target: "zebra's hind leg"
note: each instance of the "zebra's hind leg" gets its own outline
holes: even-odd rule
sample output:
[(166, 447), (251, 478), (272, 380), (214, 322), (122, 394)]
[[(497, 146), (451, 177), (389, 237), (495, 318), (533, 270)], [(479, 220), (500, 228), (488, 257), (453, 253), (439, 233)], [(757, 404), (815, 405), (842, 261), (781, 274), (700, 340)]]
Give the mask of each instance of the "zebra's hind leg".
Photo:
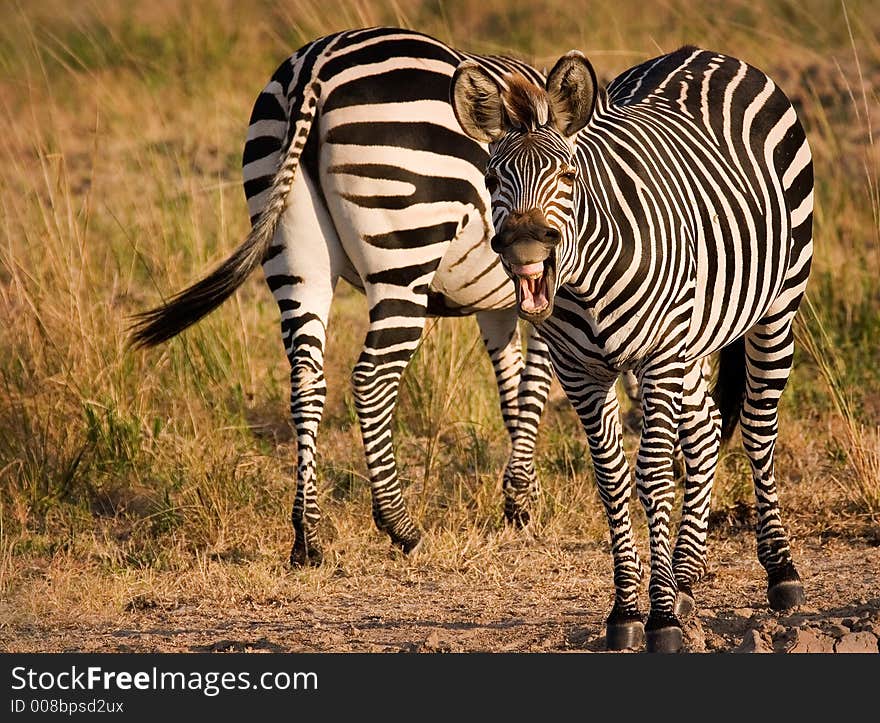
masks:
[[(296, 334), (288, 354), (291, 365), (291, 397), (290, 408), (297, 435), (297, 485), (291, 520), (294, 530), (294, 542), (289, 560), (293, 566), (318, 565), (323, 561), (323, 555), (317, 541), (317, 528), (320, 518), (320, 510), (317, 500), (316, 469), (316, 437), (326, 398), (326, 384), (323, 372), (323, 343), (318, 334)], [(307, 335), (313, 337), (308, 342), (302, 338)]]
[(774, 610), (786, 610), (805, 603), (804, 587), (793, 562), (787, 535), (782, 523), (776, 485), (774, 455), (778, 432), (778, 407), (780, 398), (788, 379), (793, 361), (794, 339), (792, 328), (793, 312), (783, 309), (780, 313), (768, 316), (745, 335), (746, 390), (740, 420), (744, 447), (751, 463), (757, 505), (757, 546), (758, 558), (768, 575), (768, 601)]
[(485, 345), (492, 361), (498, 387), (502, 414), (511, 442), (511, 452), (503, 475), (504, 512), (506, 521), (521, 528), (530, 522), (530, 508), (538, 499), (540, 488), (535, 468), (534, 455), (540, 419), (548, 395), (552, 372), (547, 348), (532, 325), (529, 325), (527, 357), (524, 365), (521, 349), (518, 316), (514, 308), (502, 310), (478, 312), (477, 318)]
[(559, 374), (560, 380), (582, 423), (589, 442), (599, 494), (605, 508), (609, 526), (614, 569), (615, 602), (606, 622), (606, 645), (609, 650), (620, 650), (639, 647), (644, 641), (644, 622), (637, 603), (642, 573), (642, 566), (634, 542), (629, 507), (631, 492), (630, 470), (624, 450), (619, 406), (614, 385), (615, 377), (610, 377), (602, 383), (591, 383), (585, 387), (579, 384), (583, 372), (576, 369), (572, 378), (578, 382), (577, 388), (567, 383), (567, 375)]
[(294, 530), (294, 540), (289, 562), (295, 566), (321, 564), (322, 555), (317, 539), (320, 510), (317, 499), (316, 468), (316, 438), (326, 399), (326, 384), (323, 372), (327, 322), (342, 252), (335, 230), (306, 173), (299, 173), (294, 182), (288, 206), (280, 220), (273, 242), (263, 263), (264, 275), (280, 310), (282, 339), (290, 365), (290, 411), (297, 438), (297, 483), (291, 519)]
[[(386, 293), (389, 287), (383, 286), (381, 295), (375, 286), (367, 286), (366, 290), (370, 311), (370, 324), (362, 352), (351, 374), (352, 386), (371, 483), (373, 519), (378, 529), (387, 533), (394, 544), (406, 553), (413, 551), (421, 540), (421, 533), (414, 523), (405, 505), (398, 477), (392, 434), (393, 416), (397, 401), (401, 377), (418, 346), (425, 323), (426, 294), (412, 294), (411, 298), (392, 298)], [(400, 293), (406, 293), (406, 289), (394, 289)]]
[(712, 488), (720, 445), (720, 415), (708, 390), (701, 361), (689, 366), (684, 381), (681, 418), (679, 424), (679, 442), (685, 462), (686, 472), (682, 514), (673, 555), (673, 570), (678, 591), (674, 612), (681, 619), (689, 615), (694, 609), (693, 585), (701, 579), (706, 570), (706, 545)]
[(518, 506), (509, 507), (508, 502), (514, 498), (521, 499), (521, 491), (525, 490), (530, 505), (536, 504), (540, 494), (540, 484), (535, 468), (535, 454), (540, 421), (549, 393), (553, 373), (548, 348), (535, 327), (528, 323), (527, 346), (525, 365), (520, 377), (517, 395), (518, 401), (518, 411), (516, 429), (512, 442), (511, 454), (505, 472), (504, 482), (505, 494), (505, 513), (508, 520), (521, 525), (527, 524), (529, 520), (528, 510)]

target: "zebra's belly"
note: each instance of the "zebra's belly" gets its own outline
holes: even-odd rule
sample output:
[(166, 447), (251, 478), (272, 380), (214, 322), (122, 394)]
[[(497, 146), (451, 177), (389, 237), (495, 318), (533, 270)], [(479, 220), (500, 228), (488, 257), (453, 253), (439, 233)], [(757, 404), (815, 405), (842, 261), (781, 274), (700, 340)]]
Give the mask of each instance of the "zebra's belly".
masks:
[(768, 241), (768, 234), (759, 234), (738, 240), (733, 262), (724, 259), (718, 264), (716, 251), (712, 256), (703, 248), (697, 256), (694, 300), (685, 347), (688, 360), (699, 359), (717, 351), (745, 333), (767, 315), (782, 290), (789, 261), (790, 247), (788, 226), (784, 225), (781, 231), (777, 230)]

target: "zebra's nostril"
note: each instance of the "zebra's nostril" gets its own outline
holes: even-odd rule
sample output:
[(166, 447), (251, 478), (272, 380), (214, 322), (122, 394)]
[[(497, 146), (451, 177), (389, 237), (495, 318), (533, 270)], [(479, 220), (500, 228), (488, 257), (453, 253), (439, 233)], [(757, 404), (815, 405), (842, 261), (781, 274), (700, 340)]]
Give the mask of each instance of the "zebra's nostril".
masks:
[(503, 244), (501, 240), (500, 234), (497, 234), (492, 237), (490, 244), (493, 251), (500, 253), (503, 248)]

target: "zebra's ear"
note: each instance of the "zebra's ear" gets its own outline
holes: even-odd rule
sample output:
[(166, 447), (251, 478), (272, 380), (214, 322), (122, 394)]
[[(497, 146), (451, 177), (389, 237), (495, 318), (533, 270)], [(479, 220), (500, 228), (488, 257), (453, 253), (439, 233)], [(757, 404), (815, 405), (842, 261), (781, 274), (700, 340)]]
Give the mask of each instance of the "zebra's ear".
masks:
[(453, 75), (451, 83), (451, 101), (455, 115), (464, 132), (476, 141), (488, 143), (498, 139), (504, 133), (504, 122), (500, 87), (475, 61), (465, 60), (457, 68)]
[(573, 50), (559, 59), (547, 77), (546, 86), (550, 99), (554, 125), (560, 133), (569, 138), (573, 136), (587, 124), (595, 108), (598, 89), (596, 74), (591, 64), (583, 54)]

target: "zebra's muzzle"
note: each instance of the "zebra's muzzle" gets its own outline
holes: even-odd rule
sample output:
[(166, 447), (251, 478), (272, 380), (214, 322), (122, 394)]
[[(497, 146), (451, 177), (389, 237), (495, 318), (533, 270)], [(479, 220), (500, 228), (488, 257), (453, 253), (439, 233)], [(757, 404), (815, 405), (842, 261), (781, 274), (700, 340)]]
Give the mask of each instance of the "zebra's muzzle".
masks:
[(527, 211), (510, 213), (497, 233), (491, 240), (491, 248), (501, 256), (505, 266), (515, 283), (519, 317), (532, 322), (542, 321), (551, 313), (555, 288), (555, 250), (561, 239), (561, 233), (548, 223), (542, 211), (536, 208)]

